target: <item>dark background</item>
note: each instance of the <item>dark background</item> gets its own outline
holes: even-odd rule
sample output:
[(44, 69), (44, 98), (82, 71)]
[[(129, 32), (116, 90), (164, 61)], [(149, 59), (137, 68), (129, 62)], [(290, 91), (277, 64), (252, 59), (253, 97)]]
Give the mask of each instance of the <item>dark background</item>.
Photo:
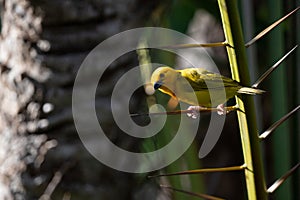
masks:
[[(0, 199), (103, 199), (107, 200), (122, 199), (191, 199), (191, 196), (159, 188), (159, 184), (166, 184), (181, 189), (213, 195), (227, 199), (247, 199), (245, 179), (243, 172), (231, 172), (152, 179), (147, 178), (148, 174), (132, 174), (120, 172), (103, 165), (91, 156), (83, 146), (78, 136), (73, 123), (71, 105), (72, 86), (78, 69), (85, 56), (100, 42), (119, 32), (138, 27), (151, 26), (169, 28), (189, 35), (206, 43), (223, 41), (224, 39), (217, 1), (176, 0), (170, 1), (114, 0), (65, 1), (57, 0), (1, 0), (0, 75)], [(299, 88), (300, 67), (298, 50), (289, 57), (260, 87), (268, 92), (260, 97), (255, 97), (256, 102), (259, 133), (299, 104), (300, 97)], [(221, 137), (212, 152), (202, 160), (197, 159), (198, 151), (206, 132), (209, 115), (202, 118), (197, 138), (187, 153), (169, 167), (149, 174), (167, 173), (190, 169), (233, 166), (243, 164), (242, 151), (236, 115), (232, 113), (228, 115)], [(113, 142), (126, 149), (139, 152), (149, 148), (155, 148), (172, 138), (172, 125), (178, 118), (171, 116), (164, 132), (156, 137), (148, 140), (134, 139), (123, 134), (114, 123), (109, 111), (109, 100), (116, 79), (132, 67), (139, 64), (136, 53), (132, 52), (113, 62), (101, 83), (96, 96), (98, 114), (105, 116), (100, 122)], [(286, 122), (269, 138), (262, 142), (263, 155), (267, 187), (299, 161), (299, 114), (295, 114)], [(253, 82), (282, 56), (295, 45), (299, 43), (299, 13), (296, 13), (247, 50), (251, 77)], [(266, 27), (298, 6), (299, 2), (274, 0), (264, 1), (246, 1), (239, 0), (239, 7), (246, 42)], [(277, 191), (270, 197), (274, 199), (297, 199), (299, 195), (299, 172), (297, 172)], [(207, 49), (223, 75), (230, 76), (228, 63), (225, 47)], [(152, 61), (176, 66), (180, 64), (174, 55), (151, 49), (150, 54)], [(136, 92), (133, 102), (137, 112), (146, 110), (146, 97), (142, 89)], [(162, 102), (167, 102), (169, 97), (157, 93), (156, 99)], [(139, 124), (148, 119), (140, 118)]]

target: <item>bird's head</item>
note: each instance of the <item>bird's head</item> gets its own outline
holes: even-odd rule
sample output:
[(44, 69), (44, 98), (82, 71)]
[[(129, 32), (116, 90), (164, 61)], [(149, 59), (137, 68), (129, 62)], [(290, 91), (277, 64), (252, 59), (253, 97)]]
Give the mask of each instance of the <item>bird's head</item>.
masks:
[(151, 82), (155, 90), (159, 90), (165, 93), (171, 95), (169, 96), (175, 97), (174, 90), (175, 92), (176, 83), (179, 72), (169, 67), (165, 66), (164, 66), (156, 69), (152, 74), (151, 78)]

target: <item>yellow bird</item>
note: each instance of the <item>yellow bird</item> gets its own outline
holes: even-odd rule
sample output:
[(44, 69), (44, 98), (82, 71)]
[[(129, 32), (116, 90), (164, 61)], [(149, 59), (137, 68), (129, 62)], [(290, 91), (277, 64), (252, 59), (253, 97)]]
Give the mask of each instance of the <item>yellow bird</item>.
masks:
[[(227, 102), (227, 100), (233, 97), (238, 94), (249, 94), (253, 95), (262, 93), (265, 91), (254, 88), (241, 86), (238, 82), (229, 78), (223, 76), (219, 74), (213, 73), (201, 68), (189, 68), (181, 70), (175, 70), (167, 66), (163, 66), (156, 69), (153, 73), (151, 77), (151, 82), (155, 90), (159, 90), (164, 93), (165, 93), (178, 100), (186, 103), (191, 105), (192, 109), (196, 109), (192, 107), (199, 106), (209, 108), (216, 107), (225, 114), (223, 104)], [(213, 96), (213, 100), (211, 100), (211, 95)]]

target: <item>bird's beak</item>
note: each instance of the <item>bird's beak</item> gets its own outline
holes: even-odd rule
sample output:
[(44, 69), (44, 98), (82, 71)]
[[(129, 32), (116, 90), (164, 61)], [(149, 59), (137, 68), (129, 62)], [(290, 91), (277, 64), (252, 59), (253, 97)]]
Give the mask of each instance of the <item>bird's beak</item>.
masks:
[(154, 89), (156, 90), (160, 88), (163, 84), (163, 82), (162, 81), (158, 81), (154, 83)]

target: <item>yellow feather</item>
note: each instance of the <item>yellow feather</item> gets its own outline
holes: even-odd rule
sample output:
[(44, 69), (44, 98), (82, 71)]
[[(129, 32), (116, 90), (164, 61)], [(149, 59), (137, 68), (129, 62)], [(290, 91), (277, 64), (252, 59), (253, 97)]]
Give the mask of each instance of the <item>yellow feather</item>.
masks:
[[(229, 78), (223, 76), (219, 74), (213, 73), (201, 68), (191, 68), (180, 70), (175, 70), (169, 67), (165, 66), (156, 69), (153, 73), (151, 78), (151, 82), (154, 88), (173, 97), (178, 99), (180, 101), (187, 103), (191, 105), (207, 107), (215, 107), (220, 104), (224, 104), (229, 99), (240, 93), (247, 94), (260, 94), (265, 91), (254, 88), (244, 87), (237, 82)], [(211, 100), (211, 96), (213, 97), (213, 101)], [(196, 99), (194, 98), (196, 95)]]

